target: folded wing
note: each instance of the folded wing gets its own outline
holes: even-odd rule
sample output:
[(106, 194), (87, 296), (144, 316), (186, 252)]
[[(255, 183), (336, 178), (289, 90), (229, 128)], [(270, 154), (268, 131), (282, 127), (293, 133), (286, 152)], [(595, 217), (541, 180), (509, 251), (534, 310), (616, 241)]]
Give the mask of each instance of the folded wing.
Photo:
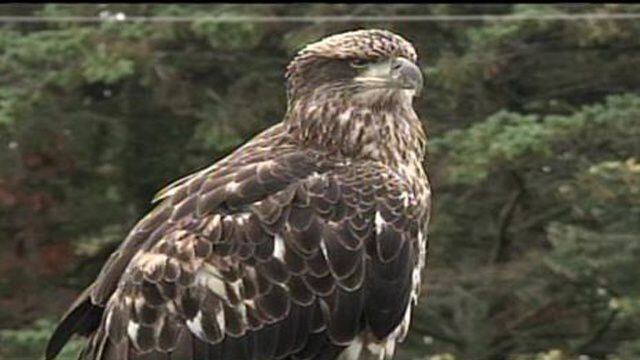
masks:
[[(52, 359), (73, 332), (91, 333), (90, 341), (81, 359), (168, 359), (166, 353), (177, 359), (271, 359), (280, 358), (315, 359), (337, 353), (350, 344), (365, 330), (382, 340), (396, 328), (405, 315), (413, 287), (412, 272), (417, 265), (420, 211), (405, 182), (382, 166), (366, 162), (346, 165), (311, 152), (280, 146), (276, 152), (261, 153), (258, 145), (241, 161), (229, 161), (178, 183), (163, 193), (162, 203), (138, 224), (117, 252), (108, 261), (99, 277), (62, 322), (50, 344), (48, 357)], [(103, 312), (97, 318), (96, 309)]]

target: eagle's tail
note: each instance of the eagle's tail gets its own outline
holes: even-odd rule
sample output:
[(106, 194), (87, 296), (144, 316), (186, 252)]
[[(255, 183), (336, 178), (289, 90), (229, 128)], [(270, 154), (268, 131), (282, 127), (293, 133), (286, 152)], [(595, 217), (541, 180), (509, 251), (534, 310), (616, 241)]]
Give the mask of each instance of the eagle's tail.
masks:
[(91, 302), (90, 295), (93, 285), (91, 285), (80, 294), (63, 317), (57, 326), (48, 342), (45, 353), (45, 359), (50, 360), (54, 359), (73, 335), (76, 334), (87, 336), (94, 332), (99, 326), (104, 308), (95, 305)]

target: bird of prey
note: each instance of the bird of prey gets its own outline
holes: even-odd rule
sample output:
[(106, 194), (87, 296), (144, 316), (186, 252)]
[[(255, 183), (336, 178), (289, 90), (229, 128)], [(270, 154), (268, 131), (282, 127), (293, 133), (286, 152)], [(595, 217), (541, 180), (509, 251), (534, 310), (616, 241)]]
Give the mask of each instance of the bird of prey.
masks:
[(282, 122), (271, 127), (208, 168), (184, 177), (158, 193), (156, 208), (139, 221), (103, 267), (96, 279), (74, 302), (53, 333), (46, 351), (46, 359), (53, 359), (74, 333), (89, 337), (80, 355), (81, 360), (148, 360), (391, 359), (397, 342), (407, 335), (412, 309), (417, 301), (427, 249), (426, 240), (430, 209), (430, 188), (423, 164), (426, 135), (411, 103), (424, 84), (414, 48), (407, 40), (389, 31), (372, 29), (335, 34), (302, 48), (286, 68), (287, 110)]

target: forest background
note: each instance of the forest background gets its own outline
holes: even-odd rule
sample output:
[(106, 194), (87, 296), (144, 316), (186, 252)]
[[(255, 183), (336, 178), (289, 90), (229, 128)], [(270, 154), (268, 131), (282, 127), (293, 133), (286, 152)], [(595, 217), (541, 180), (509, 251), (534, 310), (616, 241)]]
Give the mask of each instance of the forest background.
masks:
[[(426, 91), (414, 104), (429, 134), (427, 167), (433, 186), (434, 200), (426, 287), (407, 342), (401, 346), (397, 359), (484, 360), (640, 359), (640, 5), (587, 4), (579, 5), (312, 5), (42, 5), (14, 4), (0, 6), (0, 359), (39, 359), (53, 326), (77, 293), (93, 279), (106, 259), (134, 224), (151, 206), (152, 194), (170, 181), (211, 164), (255, 134), (282, 119), (285, 108), (283, 68), (299, 48), (328, 34), (360, 28), (387, 28), (415, 43), (426, 79)], [(214, 21), (210, 18), (238, 16), (285, 17), (290, 21)], [(353, 16), (351, 21), (289, 20), (309, 16)], [(76, 341), (66, 348), (61, 359), (74, 359), (80, 343)], [(163, 21), (130, 21), (132, 16), (170, 17)], [(478, 19), (485, 13), (509, 18)]]

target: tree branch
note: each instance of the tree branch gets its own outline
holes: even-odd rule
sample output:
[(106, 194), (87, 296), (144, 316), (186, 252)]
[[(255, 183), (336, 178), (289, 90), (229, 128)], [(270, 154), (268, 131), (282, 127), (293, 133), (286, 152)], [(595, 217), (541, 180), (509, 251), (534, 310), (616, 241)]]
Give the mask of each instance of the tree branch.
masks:
[(575, 353), (582, 353), (586, 351), (589, 347), (599, 341), (609, 329), (615, 320), (620, 311), (616, 309), (611, 311), (605, 322), (600, 325), (593, 333), (590, 337), (581, 344), (576, 347)]
[(511, 193), (508, 200), (501, 209), (498, 219), (498, 230), (496, 242), (491, 257), (491, 263), (502, 263), (508, 261), (509, 249), (511, 244), (511, 240), (508, 234), (508, 229), (511, 224), (516, 207), (519, 201), (524, 194), (525, 190), (524, 183), (521, 177), (514, 171), (510, 171), (509, 173), (516, 187)]

